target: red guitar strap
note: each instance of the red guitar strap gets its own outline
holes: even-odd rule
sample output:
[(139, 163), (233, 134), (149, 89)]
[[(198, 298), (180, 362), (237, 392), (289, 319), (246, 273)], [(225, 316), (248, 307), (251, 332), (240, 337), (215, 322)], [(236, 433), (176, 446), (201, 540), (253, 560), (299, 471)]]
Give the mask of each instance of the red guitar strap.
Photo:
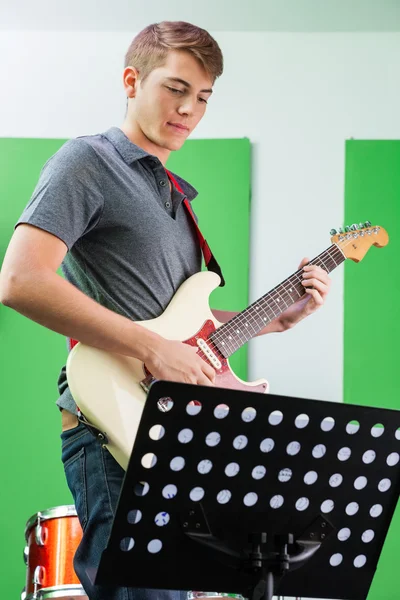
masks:
[[(222, 288), (225, 284), (221, 269), (212, 252), (207, 242), (199, 229), (197, 222), (189, 201), (186, 197), (183, 202), (191, 218), (196, 231), (197, 236), (207, 269), (218, 274), (221, 279), (220, 285)], [(183, 190), (173, 175), (167, 170), (165, 170), (170, 180), (180, 193), (184, 194)], [(69, 350), (71, 350), (78, 342), (72, 339), (69, 339)]]
[[(197, 222), (189, 201), (186, 197), (183, 202), (191, 218), (196, 231), (197, 236), (207, 269), (218, 274), (221, 279), (220, 287), (225, 286), (225, 281), (221, 269), (212, 252), (207, 242), (199, 229)], [(173, 175), (166, 169), (166, 172), (170, 180), (180, 193), (184, 194), (183, 190)]]

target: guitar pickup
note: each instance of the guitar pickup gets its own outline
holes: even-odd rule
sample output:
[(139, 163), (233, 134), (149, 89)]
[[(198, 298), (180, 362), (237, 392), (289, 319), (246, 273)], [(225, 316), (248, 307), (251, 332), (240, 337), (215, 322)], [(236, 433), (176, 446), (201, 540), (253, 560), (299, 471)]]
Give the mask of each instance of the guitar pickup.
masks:
[(197, 340), (197, 344), (204, 354), (213, 367), (217, 370), (221, 369), (222, 365), (220, 361), (214, 352), (213, 352), (204, 339), (201, 338)]

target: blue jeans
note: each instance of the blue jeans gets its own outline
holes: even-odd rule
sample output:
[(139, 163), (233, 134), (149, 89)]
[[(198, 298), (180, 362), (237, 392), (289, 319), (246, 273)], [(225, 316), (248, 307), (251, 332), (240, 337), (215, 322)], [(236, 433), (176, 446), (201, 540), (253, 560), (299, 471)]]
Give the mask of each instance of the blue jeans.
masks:
[(186, 600), (186, 592), (101, 586), (93, 584), (86, 572), (87, 568), (98, 567), (102, 552), (106, 546), (114, 517), (119, 494), (123, 479), (124, 471), (107, 450), (103, 449), (84, 425), (80, 424), (76, 427), (62, 432), (62, 459), (68, 485), (74, 499), (76, 509), (83, 531), (82, 540), (77, 549), (74, 559), (74, 567), (84, 589), (90, 600)]

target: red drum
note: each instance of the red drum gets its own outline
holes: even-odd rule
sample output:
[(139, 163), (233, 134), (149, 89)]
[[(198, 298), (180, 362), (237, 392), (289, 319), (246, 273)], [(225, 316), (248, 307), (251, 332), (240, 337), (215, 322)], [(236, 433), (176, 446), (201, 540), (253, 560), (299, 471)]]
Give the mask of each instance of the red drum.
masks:
[(22, 596), (26, 600), (44, 600), (56, 598), (60, 600), (72, 600), (79, 596), (81, 600), (88, 600), (88, 599), (75, 573), (73, 566), (73, 558), (82, 537), (82, 530), (76, 512), (75, 506), (67, 505), (48, 509), (35, 514), (28, 520), (25, 530), (25, 539), (27, 543), (24, 552), (24, 556), (27, 567), (26, 586)]

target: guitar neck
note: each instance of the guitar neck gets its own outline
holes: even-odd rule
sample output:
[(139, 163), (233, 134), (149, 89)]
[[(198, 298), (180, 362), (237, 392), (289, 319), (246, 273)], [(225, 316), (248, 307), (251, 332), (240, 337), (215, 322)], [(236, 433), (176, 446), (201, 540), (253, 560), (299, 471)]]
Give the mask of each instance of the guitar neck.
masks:
[[(223, 356), (227, 358), (260, 332), (273, 320), (278, 317), (289, 307), (306, 294), (302, 281), (302, 270), (298, 270), (262, 297), (220, 327), (210, 335), (209, 339)], [(347, 258), (335, 243), (309, 262), (310, 264), (320, 266), (329, 273)]]

